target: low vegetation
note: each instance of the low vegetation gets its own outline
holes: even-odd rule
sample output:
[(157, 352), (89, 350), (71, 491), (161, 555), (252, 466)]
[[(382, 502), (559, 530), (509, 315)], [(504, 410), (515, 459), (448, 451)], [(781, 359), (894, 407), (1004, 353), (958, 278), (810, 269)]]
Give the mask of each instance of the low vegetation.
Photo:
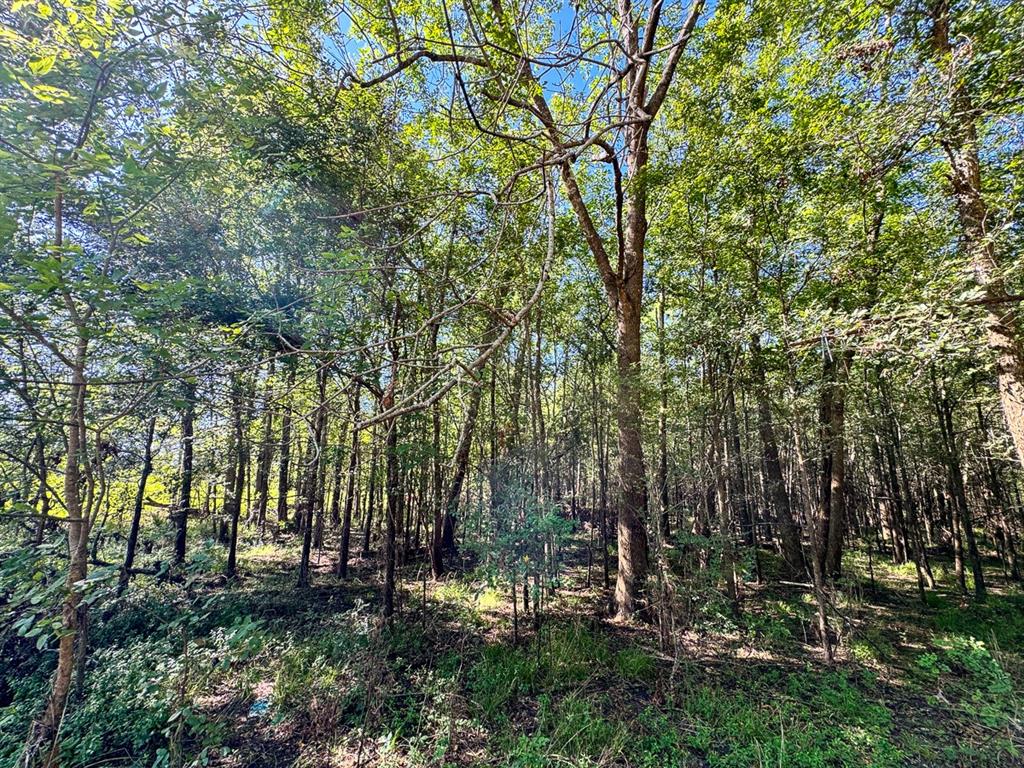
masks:
[(956, 768), (1024, 766), (1024, 1), (1014, 0), (182, 0), (12, 0), (0, 3), (0, 768), (590, 768)]

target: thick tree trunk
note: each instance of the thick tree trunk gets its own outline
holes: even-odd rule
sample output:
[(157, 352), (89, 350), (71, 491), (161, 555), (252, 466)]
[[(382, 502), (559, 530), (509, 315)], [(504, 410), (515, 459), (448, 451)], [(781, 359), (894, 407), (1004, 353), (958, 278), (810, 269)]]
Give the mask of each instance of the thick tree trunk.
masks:
[(845, 403), (848, 368), (851, 358), (850, 353), (839, 353), (835, 350), (825, 349), (819, 414), (821, 434), (822, 454), (819, 497), (821, 530), (819, 539), (820, 549), (816, 556), (821, 559), (823, 574), (829, 578), (837, 577), (841, 571), (842, 547), (846, 524), (845, 493)]
[(643, 607), (643, 592), (648, 570), (648, 539), (644, 520), (647, 508), (647, 492), (641, 434), (642, 420), (640, 408), (639, 376), (640, 372), (640, 319), (642, 275), (634, 275), (628, 287), (622, 291), (617, 328), (617, 351), (618, 385), (616, 409), (618, 432), (619, 463), (618, 568), (615, 593), (618, 620), (626, 620)]
[(979, 112), (969, 91), (965, 71), (970, 61), (957, 60), (950, 41), (950, 10), (948, 0), (937, 0), (932, 7), (932, 45), (941, 62), (949, 68), (950, 103), (948, 126), (941, 142), (949, 159), (952, 185), (965, 246), (976, 281), (982, 292), (987, 343), (995, 358), (1000, 401), (1007, 428), (1013, 439), (1019, 461), (1024, 465), (1024, 348), (1016, 305), (1008, 293), (996, 253), (988, 206), (982, 194), (980, 151), (977, 127)]

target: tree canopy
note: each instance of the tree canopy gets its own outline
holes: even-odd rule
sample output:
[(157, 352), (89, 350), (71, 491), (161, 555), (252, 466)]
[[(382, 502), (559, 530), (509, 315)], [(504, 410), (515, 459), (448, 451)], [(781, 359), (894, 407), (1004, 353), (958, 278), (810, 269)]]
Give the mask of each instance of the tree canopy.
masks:
[[(250, 765), (912, 765), (1014, 764), (1021, 759), (1021, 537), (1024, 533), (1024, 210), (1024, 4), (1003, 0), (584, 2), (496, 0), (460, 2), (14, 0), (0, 9), (0, 673), (0, 759), (17, 765), (229, 765), (231, 749)], [(774, 727), (751, 715), (744, 750), (714, 686), (692, 669), (703, 651), (753, 646), (815, 665), (807, 678), (792, 675)], [(876, 703), (849, 676), (904, 674), (914, 702)], [(649, 691), (614, 708), (568, 689), (589, 679)], [(782, 672), (766, 663), (733, 685), (756, 700)], [(213, 700), (243, 702), (257, 733), (214, 713)], [(944, 720), (915, 743), (904, 733), (941, 703)], [(839, 717), (841, 734), (816, 742), (810, 717)], [(902, 621), (899, 639), (886, 635), (875, 609)], [(285, 721), (292, 735), (256, 743)]]

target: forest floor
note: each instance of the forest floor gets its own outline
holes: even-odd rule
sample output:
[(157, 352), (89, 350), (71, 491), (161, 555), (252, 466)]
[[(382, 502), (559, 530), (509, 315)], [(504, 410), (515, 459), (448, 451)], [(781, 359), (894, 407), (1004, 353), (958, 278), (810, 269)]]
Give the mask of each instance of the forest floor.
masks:
[[(682, 766), (1024, 766), (1024, 596), (1011, 590), (993, 567), (989, 601), (979, 606), (952, 593), (950, 569), (938, 563), (940, 587), (920, 603), (913, 569), (874, 561), (875, 588), (861, 579), (867, 562), (856, 552), (848, 561), (849, 580), (836, 609), (842, 639), (836, 665), (824, 666), (812, 632), (813, 608), (808, 589), (798, 584), (744, 585), (742, 616), (733, 619), (712, 586), (694, 586), (693, 594), (676, 596), (692, 603), (691, 630), (674, 632), (666, 646), (652, 625), (621, 625), (607, 620), (600, 562), (587, 566), (586, 541), (576, 540), (565, 554), (569, 567), (553, 599), (543, 606), (538, 632), (518, 608), (519, 637), (513, 642), (511, 595), (495, 591), (472, 571), (453, 574), (441, 584), (423, 580), (422, 563), (407, 565), (405, 600), (394, 626), (381, 630), (373, 622), (375, 592), (372, 560), (356, 562), (356, 579), (340, 585), (324, 558), (312, 590), (296, 591), (291, 551), (274, 548), (248, 556), (251, 574), (220, 598), (223, 615), (249, 616), (259, 621), (260, 649), (222, 674), (200, 706), (231, 750), (213, 762), (225, 766), (507, 765), (520, 767), (577, 765)], [(774, 561), (762, 552), (762, 571)]]
[[(779, 581), (769, 552), (746, 564), (741, 616), (735, 617), (709, 577), (678, 572), (672, 586), (689, 626), (662, 638), (654, 624), (618, 624), (608, 620), (601, 562), (590, 563), (586, 540), (579, 534), (563, 552), (567, 567), (556, 592), (543, 606), (537, 630), (519, 605), (517, 640), (509, 590), (490, 587), (480, 571), (464, 564), (439, 584), (423, 578), (426, 565), (417, 560), (405, 566), (399, 613), (390, 627), (380, 626), (376, 560), (355, 558), (352, 577), (342, 583), (332, 572), (333, 552), (320, 556), (310, 589), (295, 588), (297, 541), (242, 547), (239, 579), (227, 584), (218, 576), (220, 549), (199, 551), (191, 585), (138, 581), (115, 612), (100, 619), (92, 636), (87, 691), (64, 726), (63, 756), (70, 765), (154, 765), (175, 766), (338, 768), (345, 766), (634, 766), (707, 766), (741, 768), (752, 766), (1024, 766), (1024, 594), (1004, 580), (995, 562), (989, 563), (990, 596), (984, 605), (957, 596), (949, 564), (934, 561), (939, 587), (920, 603), (913, 568), (873, 559), (874, 589), (863, 553), (851, 553), (833, 617), (841, 639), (836, 664), (824, 665), (813, 633), (814, 607), (806, 585)], [(677, 572), (684, 558), (672, 550), (667, 558)]]

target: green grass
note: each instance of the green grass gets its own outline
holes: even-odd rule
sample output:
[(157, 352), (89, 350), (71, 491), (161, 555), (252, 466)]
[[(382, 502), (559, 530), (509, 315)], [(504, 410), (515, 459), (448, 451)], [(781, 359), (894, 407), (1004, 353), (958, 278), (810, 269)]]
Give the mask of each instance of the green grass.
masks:
[(893, 743), (892, 713), (883, 705), (870, 701), (859, 687), (839, 671), (820, 674), (807, 671), (783, 674), (770, 670), (764, 673), (742, 674), (730, 680), (730, 687), (699, 684), (680, 695), (679, 705), (682, 715), (694, 726), (686, 742), (711, 766), (718, 768), (738, 768), (742, 766), (781, 765), (815, 768), (828, 766), (901, 765), (905, 755)]
[[(502, 594), (480, 589), (481, 580), (452, 579), (432, 591), (429, 614), (407, 613), (387, 628), (375, 628), (375, 608), (357, 602), (365, 586), (322, 585), (312, 594), (272, 580), (194, 593), (172, 584), (137, 584), (116, 611), (95, 623), (87, 687), (64, 725), (64, 756), (70, 768), (116, 759), (125, 766), (153, 766), (169, 759), (168, 746), (176, 732), (186, 765), (215, 757), (219, 748), (251, 737), (246, 712), (257, 696), (268, 704), (267, 722), (287, 735), (282, 759), (310, 765), (327, 753), (344, 765), (362, 748), (366, 765), (455, 766), (682, 768), (862, 768), (866, 766), (1022, 766), (1024, 597), (994, 591), (987, 603), (961, 606), (958, 596), (936, 592), (921, 606), (913, 584), (894, 571), (875, 604), (852, 589), (843, 605), (856, 619), (841, 665), (825, 668), (802, 642), (814, 609), (804, 592), (772, 587), (749, 595), (742, 618), (716, 624), (710, 619), (690, 633), (703, 657), (682, 648), (677, 659), (654, 650), (655, 632), (579, 618), (575, 607), (550, 610), (538, 633), (526, 632), (515, 645), (502, 618), (487, 614), (504, 606)], [(25, 673), (13, 679), (15, 704), (0, 709), (2, 757), (15, 755), (35, 702), (44, 690), (53, 660), (25, 650), (13, 659)], [(177, 694), (186, 663), (190, 669), (186, 707)], [(182, 637), (189, 637), (189, 660), (184, 659)], [(264, 748), (258, 743), (248, 746), (250, 758)], [(214, 704), (198, 703), (215, 693)]]

